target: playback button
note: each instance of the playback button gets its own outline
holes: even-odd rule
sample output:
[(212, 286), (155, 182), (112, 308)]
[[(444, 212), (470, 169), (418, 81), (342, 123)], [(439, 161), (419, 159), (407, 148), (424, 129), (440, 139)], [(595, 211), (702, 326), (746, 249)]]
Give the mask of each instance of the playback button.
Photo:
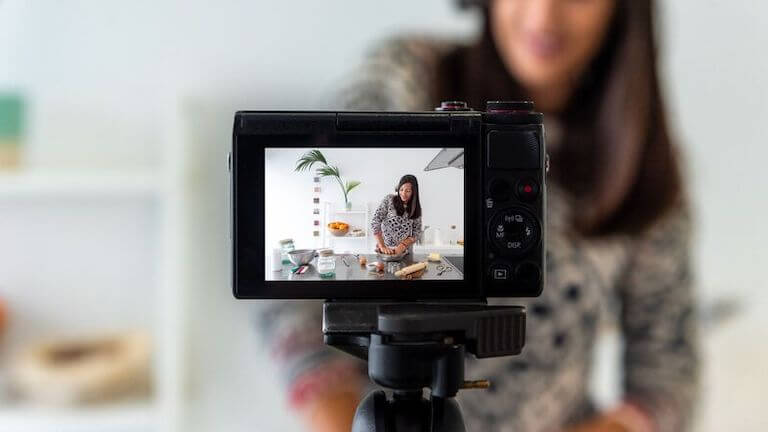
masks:
[(511, 269), (505, 265), (492, 265), (490, 268), (490, 278), (494, 281), (506, 281), (511, 279), (512, 277)]

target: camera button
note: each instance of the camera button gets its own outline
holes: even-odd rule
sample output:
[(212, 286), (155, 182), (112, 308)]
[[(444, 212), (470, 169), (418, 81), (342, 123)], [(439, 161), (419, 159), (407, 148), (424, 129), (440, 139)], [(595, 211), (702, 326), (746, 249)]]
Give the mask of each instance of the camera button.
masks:
[(518, 181), (516, 188), (517, 196), (523, 201), (530, 202), (535, 201), (539, 194), (540, 188), (538, 182), (532, 179), (523, 179)]
[(541, 269), (536, 263), (532, 262), (523, 262), (516, 267), (515, 272), (515, 279), (524, 285), (538, 285), (541, 280)]
[(491, 279), (499, 281), (502, 280), (509, 280), (511, 277), (511, 272), (509, 267), (505, 265), (492, 265), (490, 271)]

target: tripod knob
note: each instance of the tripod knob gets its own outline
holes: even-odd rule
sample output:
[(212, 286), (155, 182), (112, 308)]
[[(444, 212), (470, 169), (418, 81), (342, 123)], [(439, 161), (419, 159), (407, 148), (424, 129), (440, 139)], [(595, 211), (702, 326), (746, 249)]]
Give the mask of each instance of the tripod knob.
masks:
[(489, 389), (491, 384), (489, 380), (475, 380), (473, 381), (464, 381), (459, 388), (464, 389)]

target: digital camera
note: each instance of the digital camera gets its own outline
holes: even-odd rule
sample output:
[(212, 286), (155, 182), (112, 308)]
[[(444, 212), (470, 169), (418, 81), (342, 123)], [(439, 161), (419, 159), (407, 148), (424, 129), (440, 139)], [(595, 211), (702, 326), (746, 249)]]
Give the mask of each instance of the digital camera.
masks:
[(540, 295), (545, 282), (546, 192), (547, 157), (542, 117), (530, 102), (488, 101), (485, 112), (472, 110), (465, 102), (444, 102), (433, 112), (352, 112), (240, 111), (235, 114), (232, 148), (229, 157), (231, 200), (232, 286), (236, 298), (367, 300), (375, 301), (450, 300), (477, 300), (492, 297), (530, 297)]

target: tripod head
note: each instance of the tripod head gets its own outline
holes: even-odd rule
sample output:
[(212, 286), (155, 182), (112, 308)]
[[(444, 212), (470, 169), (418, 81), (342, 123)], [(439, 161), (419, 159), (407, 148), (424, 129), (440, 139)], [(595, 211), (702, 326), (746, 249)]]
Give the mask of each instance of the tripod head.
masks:
[[(353, 432), (454, 431), (465, 431), (461, 414), (454, 398), (461, 388), (487, 388), (487, 382), (468, 382), (464, 380), (464, 357), (467, 352), (479, 358), (516, 355), (521, 352), (525, 337), (525, 309), (520, 306), (490, 306), (480, 303), (375, 303), (325, 302), (323, 328), (325, 343), (367, 361), (370, 378), (376, 383), (393, 391), (393, 400), (388, 400), (383, 392), (375, 391), (368, 395), (359, 406), (354, 421)], [(429, 389), (429, 399), (422, 398), (424, 387)]]

